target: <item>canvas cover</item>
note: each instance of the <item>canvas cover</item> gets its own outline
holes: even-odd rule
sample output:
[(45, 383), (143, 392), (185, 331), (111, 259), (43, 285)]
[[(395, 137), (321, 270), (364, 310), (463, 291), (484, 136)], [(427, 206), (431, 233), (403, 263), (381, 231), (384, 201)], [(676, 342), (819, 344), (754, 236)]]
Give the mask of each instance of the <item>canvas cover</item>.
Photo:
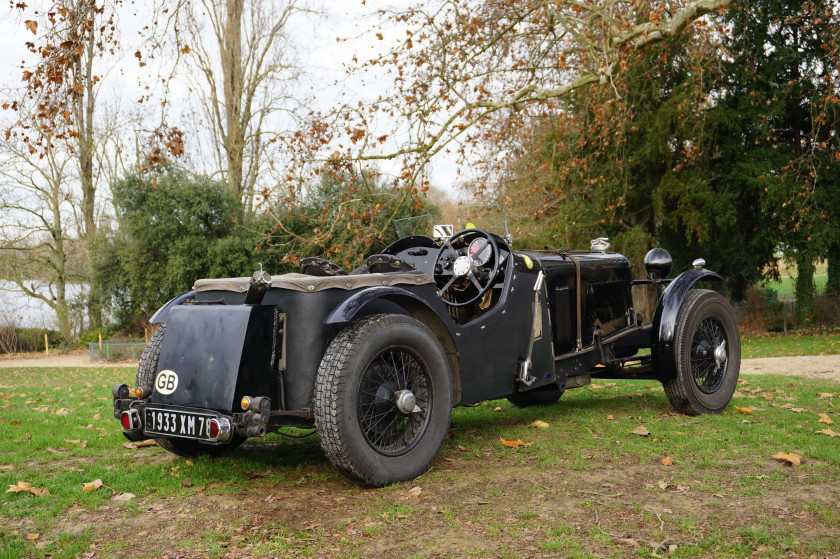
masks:
[[(379, 273), (338, 276), (314, 276), (296, 273), (291, 273), (272, 277), (271, 289), (285, 289), (306, 292), (316, 292), (328, 289), (337, 289), (350, 290), (383, 285), (387, 286), (411, 284), (418, 285), (434, 283), (433, 279), (424, 273), (417, 271), (407, 272)], [(250, 277), (240, 277), (238, 278), (203, 279), (195, 281), (192, 290), (197, 292), (220, 290), (245, 293), (249, 288)]]

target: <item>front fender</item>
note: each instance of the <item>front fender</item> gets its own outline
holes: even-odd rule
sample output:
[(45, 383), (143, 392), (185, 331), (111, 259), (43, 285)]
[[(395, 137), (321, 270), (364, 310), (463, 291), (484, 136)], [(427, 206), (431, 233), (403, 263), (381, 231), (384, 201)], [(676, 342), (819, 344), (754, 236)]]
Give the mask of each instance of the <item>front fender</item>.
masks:
[(187, 301), (195, 298), (195, 291), (190, 291), (177, 296), (171, 299), (156, 311), (155, 313), (151, 318), (149, 322), (153, 324), (163, 323), (167, 322), (171, 308), (182, 304)]
[(689, 291), (700, 280), (711, 280), (715, 282), (722, 282), (723, 278), (717, 273), (701, 268), (693, 268), (681, 274), (670, 283), (663, 293), (658, 303), (652, 324), (653, 328), (652, 353), (654, 368), (659, 377), (671, 377), (676, 370), (675, 349), (675, 334), (678, 316), (683, 303)]

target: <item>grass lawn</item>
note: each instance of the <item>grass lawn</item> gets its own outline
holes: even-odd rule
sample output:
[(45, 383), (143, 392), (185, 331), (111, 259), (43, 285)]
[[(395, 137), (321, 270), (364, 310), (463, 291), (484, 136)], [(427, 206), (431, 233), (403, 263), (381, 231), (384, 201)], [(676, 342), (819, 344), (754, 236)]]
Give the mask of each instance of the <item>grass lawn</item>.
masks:
[(742, 333), (742, 358), (774, 357), (804, 355), (833, 355), (840, 354), (840, 329), (833, 328), (814, 331), (804, 330), (792, 331), (788, 334), (778, 333)]
[[(795, 299), (795, 278), (783, 274), (779, 282), (768, 282), (765, 286), (777, 291), (779, 298), (784, 299)], [(816, 293), (824, 293), (827, 282), (827, 273), (824, 269), (821, 273), (815, 273), (814, 280)]]
[[(110, 386), (134, 379), (131, 368), (107, 369), (0, 369), (0, 481), (6, 488), (22, 482), (50, 493), (41, 497), (29, 491), (0, 493), (0, 557), (220, 557), (270, 556), (357, 557), (665, 557), (822, 557), (840, 554), (840, 438), (817, 432), (840, 424), (840, 382), (758, 375), (743, 379), (732, 405), (719, 416), (688, 417), (673, 413), (658, 382), (646, 381), (603, 382), (566, 393), (556, 406), (519, 409), (502, 400), (454, 410), (450, 434), (431, 472), (414, 481), (374, 491), (343, 478), (324, 458), (315, 438), (291, 439), (275, 436), (248, 443), (225, 458), (185, 460), (155, 447), (129, 448), (112, 413)], [(808, 459), (798, 467), (785, 466), (772, 456), (778, 452), (795, 453)], [(501, 439), (526, 443), (517, 449), (502, 444)], [(631, 433), (640, 425), (650, 432), (647, 437)], [(86, 492), (85, 484), (97, 480), (103, 484)], [(528, 427), (537, 419), (548, 424), (545, 428)]]

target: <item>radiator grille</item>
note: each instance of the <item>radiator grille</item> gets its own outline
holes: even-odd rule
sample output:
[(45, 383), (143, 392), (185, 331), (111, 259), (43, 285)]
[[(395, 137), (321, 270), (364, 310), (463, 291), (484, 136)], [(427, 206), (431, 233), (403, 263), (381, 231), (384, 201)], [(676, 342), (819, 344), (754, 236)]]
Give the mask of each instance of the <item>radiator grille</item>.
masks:
[(600, 327), (606, 335), (623, 326), (627, 307), (626, 295), (627, 291), (627, 283), (623, 281), (589, 282), (586, 287), (585, 315), (587, 319), (584, 328), (585, 333), (584, 340), (590, 340), (595, 327)]

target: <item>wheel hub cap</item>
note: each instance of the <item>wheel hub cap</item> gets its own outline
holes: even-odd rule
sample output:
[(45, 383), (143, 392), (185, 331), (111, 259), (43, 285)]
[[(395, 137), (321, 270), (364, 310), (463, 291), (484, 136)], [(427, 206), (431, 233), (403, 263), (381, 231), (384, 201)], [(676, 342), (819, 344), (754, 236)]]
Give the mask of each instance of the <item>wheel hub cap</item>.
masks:
[(722, 366), (726, 362), (727, 358), (726, 345), (726, 339), (721, 344), (715, 348), (714, 353), (714, 357), (718, 368)]
[(405, 414), (421, 411), (419, 407), (416, 404), (416, 399), (413, 393), (409, 390), (402, 390), (395, 392), (396, 402), (397, 409), (402, 413)]
[(465, 276), (470, 273), (472, 265), (472, 259), (468, 256), (459, 256), (455, 261), (453, 267), (453, 271), (456, 276), (460, 277)]

